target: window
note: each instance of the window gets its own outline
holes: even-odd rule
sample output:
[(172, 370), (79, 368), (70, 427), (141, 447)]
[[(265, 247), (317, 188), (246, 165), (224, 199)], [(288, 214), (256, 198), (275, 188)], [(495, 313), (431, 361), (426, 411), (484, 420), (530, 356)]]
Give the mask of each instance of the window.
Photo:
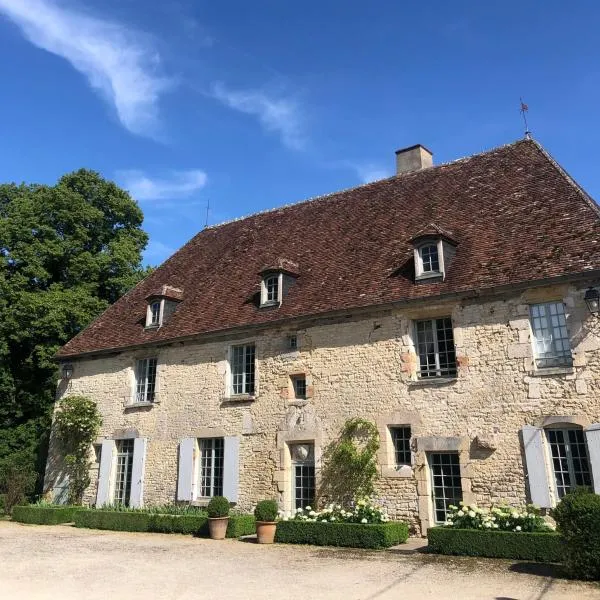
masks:
[(136, 387), (135, 402), (153, 402), (155, 398), (156, 375), (157, 359), (155, 358), (145, 358), (137, 361), (136, 368)]
[(154, 301), (149, 306), (149, 319), (148, 326), (160, 326), (161, 308), (161, 301)]
[(93, 444), (94, 458), (94, 464), (95, 464), (99, 465), (101, 461), (102, 449), (102, 445), (100, 444)]
[(431, 244), (419, 248), (419, 255), (420, 271), (419, 275), (434, 273), (436, 274), (440, 272), (440, 265), (438, 249), (438, 244)]
[(577, 486), (591, 487), (591, 477), (586, 445), (584, 434), (582, 429), (569, 428), (571, 429), (548, 429), (546, 433), (550, 449), (558, 499), (560, 499), (573, 488)]
[(417, 351), (420, 358), (420, 378), (443, 377), (456, 377), (457, 373), (455, 350), (453, 338), (452, 323), (450, 317), (417, 321), (415, 325), (417, 342)]
[(551, 303), (535, 304), (530, 306), (531, 324), (535, 342), (535, 360), (537, 368), (547, 368), (573, 365), (569, 337), (567, 329), (563, 302), (553, 302)]
[(278, 302), (279, 298), (279, 276), (271, 276), (265, 279), (266, 295), (266, 302)]
[(298, 348), (298, 338), (296, 334), (291, 334), (293, 335), (289, 335), (287, 339), (288, 349), (293, 350), (297, 350)]
[(113, 500), (115, 504), (129, 505), (131, 489), (134, 443), (134, 439), (125, 439), (116, 441), (117, 456), (116, 473)]
[(223, 495), (224, 444), (223, 438), (203, 438), (199, 440), (199, 470), (198, 474), (199, 492), (199, 497), (210, 497)]
[(292, 500), (294, 508), (303, 508), (314, 504), (315, 492), (315, 474), (314, 451), (314, 445), (310, 443), (303, 443), (290, 446), (290, 450), (292, 461), (292, 491), (293, 495)]
[(255, 344), (233, 346), (231, 350), (231, 362), (232, 394), (254, 394), (255, 388)]
[(294, 395), (296, 399), (306, 399), (306, 394), (307, 388), (306, 383), (306, 379), (305, 375), (297, 375), (291, 377), (294, 391)]
[(411, 465), (411, 450), (410, 446), (411, 432), (410, 426), (404, 426), (400, 427), (390, 427), (390, 432), (393, 444), (395, 465), (398, 467), (405, 465)]
[(432, 480), (432, 495), (435, 521), (440, 524), (446, 520), (447, 513), (449, 505), (458, 505), (462, 498), (462, 487), (461, 482), (459, 458), (457, 453), (448, 452), (446, 453), (431, 453), (429, 456), (429, 462)]

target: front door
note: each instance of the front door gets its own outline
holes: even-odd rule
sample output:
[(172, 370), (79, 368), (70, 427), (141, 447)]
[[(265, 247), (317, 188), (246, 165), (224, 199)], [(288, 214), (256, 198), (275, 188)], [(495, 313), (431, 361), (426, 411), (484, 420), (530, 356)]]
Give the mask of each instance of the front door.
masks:
[(432, 496), (434, 519), (436, 523), (441, 523), (445, 521), (449, 505), (457, 505), (462, 499), (462, 491), (458, 453), (454, 452), (449, 452), (439, 453), (433, 452), (429, 454), (429, 465), (431, 473)]

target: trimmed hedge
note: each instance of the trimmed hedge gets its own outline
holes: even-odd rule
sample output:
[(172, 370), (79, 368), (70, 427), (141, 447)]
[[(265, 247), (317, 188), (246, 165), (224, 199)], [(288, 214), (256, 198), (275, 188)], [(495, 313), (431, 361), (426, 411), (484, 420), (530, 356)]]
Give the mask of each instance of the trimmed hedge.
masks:
[(530, 532), (491, 531), (472, 529), (457, 529), (446, 527), (436, 527), (428, 529), (428, 550), (441, 554), (474, 556), (529, 560), (541, 562), (561, 562), (564, 554), (562, 536), (553, 532), (546, 533)]
[(45, 525), (52, 525), (73, 522), (75, 513), (83, 509), (78, 506), (50, 505), (26, 505), (24, 506), (14, 506), (12, 513), (12, 520), (23, 523)]
[(0, 515), (5, 513), (5, 501), (6, 495), (4, 494), (0, 494)]
[(276, 530), (275, 541), (281, 543), (309, 544), (323, 546), (336, 546), (377, 549), (386, 548), (403, 543), (407, 540), (409, 532), (407, 524), (400, 522), (391, 522), (379, 524), (336, 523), (311, 522), (290, 520), (291, 521), (278, 521)]
[[(207, 514), (185, 515), (167, 515), (142, 512), (124, 512), (104, 510), (89, 509), (78, 511), (74, 520), (76, 527), (120, 531), (191, 534), (203, 536), (208, 536), (208, 518)], [(226, 537), (238, 537), (255, 533), (254, 518), (250, 515), (230, 515)]]

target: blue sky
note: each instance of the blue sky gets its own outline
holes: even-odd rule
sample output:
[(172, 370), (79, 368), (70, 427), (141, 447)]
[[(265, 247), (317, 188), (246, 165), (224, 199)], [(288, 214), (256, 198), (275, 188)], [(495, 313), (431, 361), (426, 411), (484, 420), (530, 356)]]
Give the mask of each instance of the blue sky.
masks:
[(596, 2), (530, 1), (409, 3), (396, 0), (306, 0), (302, 3), (265, 0), (0, 0), (2, 107), (0, 114), (0, 181), (54, 182), (63, 173), (82, 167), (95, 169), (128, 189), (141, 204), (150, 241), (145, 261), (157, 265), (203, 227), (210, 200), (209, 224), (356, 185), (394, 173), (394, 150), (420, 142), (432, 150), (436, 164), (462, 157), (523, 137), (519, 96), (529, 105), (529, 122), (535, 138), (596, 198), (600, 197), (597, 144), (600, 98), (600, 52), (596, 36), (600, 26), (600, 5)]

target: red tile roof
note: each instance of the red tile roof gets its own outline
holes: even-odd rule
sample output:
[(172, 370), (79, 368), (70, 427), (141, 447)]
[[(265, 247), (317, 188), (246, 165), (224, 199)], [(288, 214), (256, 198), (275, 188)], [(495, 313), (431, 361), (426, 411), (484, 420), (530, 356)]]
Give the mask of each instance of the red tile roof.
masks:
[[(206, 333), (353, 308), (484, 290), (506, 285), (584, 273), (600, 268), (600, 210), (534, 140), (523, 140), (466, 159), (394, 177), (209, 228), (199, 233), (148, 277), (61, 349), (58, 356), (69, 356), (164, 341)], [(409, 240), (432, 223), (452, 233), (459, 244), (444, 281), (413, 283), (413, 250)], [(267, 265), (280, 264), (282, 258), (296, 265), (297, 277), (279, 308), (261, 309), (254, 300), (259, 288), (261, 270)], [(169, 321), (158, 330), (144, 330), (147, 296), (167, 285), (183, 290), (182, 301)]]

